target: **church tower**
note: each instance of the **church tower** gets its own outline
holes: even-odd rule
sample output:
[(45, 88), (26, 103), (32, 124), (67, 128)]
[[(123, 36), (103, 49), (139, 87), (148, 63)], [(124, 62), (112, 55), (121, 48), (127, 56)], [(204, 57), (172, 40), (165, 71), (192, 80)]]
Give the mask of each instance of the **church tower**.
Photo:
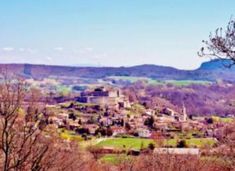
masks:
[(183, 122), (187, 121), (187, 115), (186, 108), (183, 102)]

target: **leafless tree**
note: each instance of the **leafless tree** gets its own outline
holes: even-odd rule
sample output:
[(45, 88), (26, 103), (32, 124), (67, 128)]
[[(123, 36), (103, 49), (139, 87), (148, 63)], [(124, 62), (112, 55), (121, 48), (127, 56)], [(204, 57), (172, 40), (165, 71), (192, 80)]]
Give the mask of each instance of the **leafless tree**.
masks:
[(234, 167), (235, 163), (235, 123), (234, 121), (230, 123), (229, 123), (223, 127), (221, 131), (222, 131), (220, 136), (218, 140), (219, 140), (219, 145), (216, 152), (216, 155), (220, 155), (221, 156), (227, 160), (228, 160), (230, 164)]
[(205, 46), (201, 48), (201, 49), (198, 53), (199, 56), (208, 56), (212, 58), (215, 58), (223, 60), (230, 59), (231, 61), (231, 63), (226, 62), (225, 65), (228, 65), (226, 66), (230, 67), (235, 64), (235, 20), (233, 19), (231, 19), (228, 23), (226, 29), (221, 28), (217, 28), (214, 34), (211, 33), (209, 37), (209, 40), (203, 40), (203, 42), (205, 45)]
[(24, 103), (24, 99), (27, 91), (24, 82), (19, 79), (15, 79), (11, 78), (4, 74), (2, 76), (2, 81), (0, 85), (0, 142), (1, 156), (3, 156), (2, 160), (2, 170), (6, 171), (11, 170), (22, 170), (26, 169), (35, 170), (40, 170), (40, 164), (42, 160), (48, 149), (48, 144), (38, 142), (43, 141), (42, 130), (39, 128), (42, 120), (37, 117), (34, 117), (34, 120), (25, 120), (26, 116), (30, 114), (23, 112)]
[(131, 171), (179, 171), (223, 171), (232, 170), (232, 167), (228, 168), (212, 160), (202, 160), (198, 157), (197, 156), (185, 155), (178, 155), (166, 154), (162, 155), (156, 154), (152, 153), (154, 154), (143, 155), (127, 160), (122, 161), (118, 166), (117, 170), (121, 170), (126, 171), (126, 170)]
[(0, 84), (0, 166), (0, 170), (7, 171), (15, 170), (16, 171), (45, 171), (50, 170), (54, 171), (71, 170), (81, 170), (88, 165), (90, 157), (85, 154), (82, 154), (78, 147), (77, 143), (67, 142), (60, 138), (55, 127), (46, 124), (46, 117), (45, 110), (40, 110), (36, 101), (41, 98), (38, 98), (39, 93), (35, 90), (30, 90), (26, 87), (24, 82), (19, 79), (15, 79), (3, 74)]

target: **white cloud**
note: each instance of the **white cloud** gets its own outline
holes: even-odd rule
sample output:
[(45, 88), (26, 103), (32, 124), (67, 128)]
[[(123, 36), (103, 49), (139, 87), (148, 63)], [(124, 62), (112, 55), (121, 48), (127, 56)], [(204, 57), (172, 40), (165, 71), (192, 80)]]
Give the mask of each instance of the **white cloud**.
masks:
[(31, 54), (34, 54), (38, 52), (38, 50), (37, 49), (27, 48), (26, 47), (25, 51)]
[(15, 51), (15, 50), (19, 52), (23, 52), (31, 54), (34, 54), (38, 52), (38, 50), (36, 49), (30, 48), (26, 48), (22, 47), (15, 49), (17, 48), (11, 47), (4, 47), (3, 46), (2, 51), (8, 52)]
[(73, 52), (75, 53), (79, 53), (84, 55), (85, 54), (90, 54), (94, 53), (94, 49), (90, 47), (84, 47), (86, 48), (74, 49)]
[(45, 58), (47, 59), (47, 60), (51, 62), (52, 61), (52, 57), (49, 56)]
[(98, 53), (92, 56), (94, 59), (100, 60), (106, 58), (108, 56), (107, 53)]
[(25, 48), (19, 48), (18, 50), (21, 52), (25, 52)]
[(89, 52), (93, 51), (93, 48), (89, 47), (88, 47), (83, 50), (85, 50)]
[(62, 47), (55, 47), (54, 50), (57, 51), (63, 51), (65, 49)]
[(15, 49), (12, 47), (3, 47), (2, 50), (5, 51), (9, 51), (7, 52), (12, 51)]

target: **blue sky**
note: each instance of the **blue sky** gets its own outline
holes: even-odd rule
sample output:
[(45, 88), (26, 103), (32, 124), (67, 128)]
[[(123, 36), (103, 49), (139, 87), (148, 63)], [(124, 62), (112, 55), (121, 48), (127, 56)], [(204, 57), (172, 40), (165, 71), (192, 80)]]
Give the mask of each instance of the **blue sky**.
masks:
[(197, 52), (202, 45), (201, 40), (207, 39), (210, 32), (221, 26), (225, 26), (230, 18), (235, 12), (235, 1), (233, 0), (166, 0), (0, 0), (0, 63), (34, 63), (64, 65), (91, 65), (114, 66), (128, 66), (142, 64), (153, 64), (173, 66), (178, 68), (187, 69), (197, 68), (201, 62), (207, 60), (198, 57)]

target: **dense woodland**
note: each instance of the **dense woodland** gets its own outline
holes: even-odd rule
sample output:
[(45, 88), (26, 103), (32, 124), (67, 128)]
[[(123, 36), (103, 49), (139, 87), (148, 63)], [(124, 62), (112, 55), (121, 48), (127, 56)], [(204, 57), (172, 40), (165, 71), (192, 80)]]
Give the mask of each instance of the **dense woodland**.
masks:
[(193, 115), (202, 115), (200, 116), (209, 115), (215, 115), (226, 116), (235, 113), (235, 101), (233, 100), (235, 97), (235, 86), (231, 84), (226, 84), (220, 83), (222, 84), (202, 85), (195, 85), (197, 84), (186, 86), (175, 86), (171, 84), (165, 85), (147, 85), (143, 83), (139, 82), (132, 85), (124, 88), (126, 89), (124, 90), (129, 97), (131, 101), (138, 101), (141, 103), (146, 105), (147, 107), (154, 108), (154, 107), (159, 108), (170, 107), (181, 112), (183, 104), (185, 105), (187, 110), (188, 114)]

